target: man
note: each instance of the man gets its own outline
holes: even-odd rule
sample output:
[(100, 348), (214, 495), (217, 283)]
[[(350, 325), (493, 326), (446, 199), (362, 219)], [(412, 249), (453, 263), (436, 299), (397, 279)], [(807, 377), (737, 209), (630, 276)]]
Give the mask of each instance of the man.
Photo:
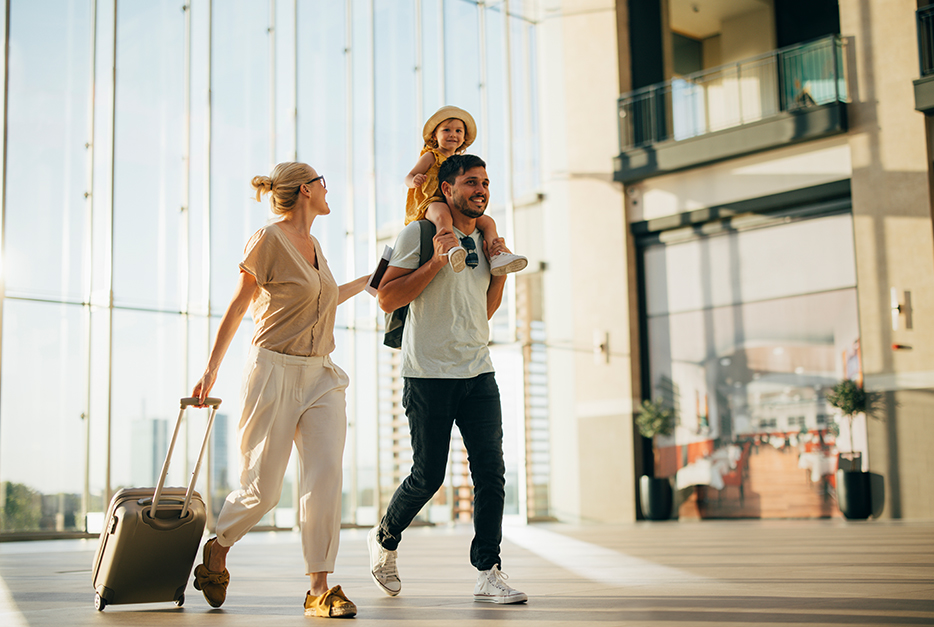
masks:
[[(473, 599), (480, 602), (515, 603), (527, 601), (527, 595), (508, 586), (501, 570), (500, 549), (505, 492), (505, 469), (502, 450), (503, 433), (500, 399), (488, 347), (490, 319), (501, 303), (506, 276), (491, 276), (488, 259), (499, 252), (509, 252), (500, 238), (488, 250), (475, 223), (489, 204), (489, 181), (483, 160), (473, 155), (454, 155), (441, 164), (438, 183), (452, 214), (454, 231), (443, 229), (433, 237), (434, 252), (430, 260), (419, 268), (420, 226), (412, 222), (399, 234), (389, 266), (379, 286), (378, 298), (381, 308), (388, 312), (409, 304), (402, 344), (403, 403), (409, 423), (413, 453), (413, 469), (394, 494), (379, 525), (367, 534), (373, 580), (387, 595), (396, 596), (402, 589), (396, 566), (396, 550), (404, 530), (443, 484), (452, 427), (458, 425), (467, 449), (474, 488), (474, 536), (470, 552), (471, 562), (479, 571)], [(458, 244), (468, 250), (466, 271), (455, 273), (448, 265), (447, 251)]]

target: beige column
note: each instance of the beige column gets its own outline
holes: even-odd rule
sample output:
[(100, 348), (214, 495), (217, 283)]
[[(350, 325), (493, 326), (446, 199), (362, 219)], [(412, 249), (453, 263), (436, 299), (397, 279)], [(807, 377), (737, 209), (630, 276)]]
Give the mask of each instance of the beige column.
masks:
[[(852, 103), (849, 107), (853, 207), (862, 357), (866, 388), (877, 392), (880, 399), (879, 420), (868, 420), (869, 470), (883, 477), (885, 485), (885, 517), (934, 519), (934, 417), (934, 249), (924, 115), (914, 110), (913, 81), (919, 74), (914, 13), (917, 6), (915, 0), (840, 0), (841, 33), (849, 40)], [(903, 306), (909, 291), (912, 328), (907, 330), (905, 315), (898, 316), (897, 329), (892, 327), (892, 289)]]
[(551, 505), (553, 513), (562, 520), (626, 521), (635, 519), (635, 491), (632, 414), (633, 402), (631, 328), (637, 321), (631, 314), (629, 241), (622, 185), (613, 182), (613, 158), (619, 153), (616, 102), (621, 91), (620, 76), (628, 76), (628, 67), (620, 68), (617, 23), (626, 21), (612, 0), (568, 0), (546, 3), (546, 18), (539, 27), (544, 201), (540, 204), (541, 233), (549, 264), (542, 278), (549, 352), (552, 479)]

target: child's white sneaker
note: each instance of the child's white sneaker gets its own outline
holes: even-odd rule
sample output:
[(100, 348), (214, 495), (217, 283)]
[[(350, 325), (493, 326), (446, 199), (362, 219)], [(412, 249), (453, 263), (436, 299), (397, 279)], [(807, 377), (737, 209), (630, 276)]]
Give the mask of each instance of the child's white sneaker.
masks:
[(452, 270), (456, 273), (462, 272), (466, 266), (466, 261), (467, 253), (466, 249), (459, 245), (450, 249), (447, 253)]
[(504, 582), (509, 577), (500, 570), (498, 565), (494, 565), (492, 569), (479, 572), (474, 592), (474, 598), (476, 602), (487, 602), (505, 604), (519, 603), (527, 601), (527, 595), (512, 588)]
[(527, 267), (528, 261), (526, 257), (509, 253), (502, 252), (491, 258), (491, 274), (495, 276), (499, 276), (514, 272), (518, 272)]

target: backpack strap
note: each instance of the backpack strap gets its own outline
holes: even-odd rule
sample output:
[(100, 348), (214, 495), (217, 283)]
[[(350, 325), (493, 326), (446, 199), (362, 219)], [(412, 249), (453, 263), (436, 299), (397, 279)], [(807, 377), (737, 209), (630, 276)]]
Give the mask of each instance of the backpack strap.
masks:
[[(408, 309), (408, 304), (390, 313), (385, 314), (385, 330), (383, 344), (389, 347), (397, 349), (401, 347), (403, 330)], [(427, 220), (419, 220), (420, 236), (419, 267), (431, 259), (434, 253), (433, 240), (436, 230), (434, 224)]]
[(420, 228), (420, 248), (419, 267), (429, 261), (433, 255), (434, 251), (433, 242), (433, 238), (436, 232), (436, 228), (434, 224), (426, 219), (418, 221)]

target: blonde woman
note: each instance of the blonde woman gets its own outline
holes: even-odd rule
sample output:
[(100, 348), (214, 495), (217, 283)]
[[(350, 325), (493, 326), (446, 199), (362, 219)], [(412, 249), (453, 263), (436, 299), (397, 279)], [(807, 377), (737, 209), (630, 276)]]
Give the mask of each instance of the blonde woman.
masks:
[(293, 441), (298, 449), (300, 469), (300, 522), (303, 550), (310, 587), (305, 599), (305, 615), (333, 617), (354, 616), (357, 609), (338, 586), (328, 587), (327, 575), (333, 572), (338, 549), (341, 512), (342, 456), (346, 433), (345, 390), (350, 379), (329, 357), (335, 347), (333, 331), (337, 305), (363, 290), (367, 276), (338, 287), (317, 240), (309, 233), (316, 217), (329, 214), (325, 178), (302, 162), (277, 164), (270, 176), (255, 176), (252, 181), (257, 201), (268, 192), (277, 220), (257, 231), (246, 245), (235, 294), (221, 321), (206, 370), (192, 392), (203, 402), (213, 387), (221, 362), (248, 307), (256, 324), (242, 386), (242, 413), (238, 434), (241, 458), (241, 488), (229, 494), (216, 521), (216, 536), (205, 543), (202, 563), (195, 568), (195, 585), (213, 608), (223, 605), (229, 580), (226, 553), (278, 502)]

